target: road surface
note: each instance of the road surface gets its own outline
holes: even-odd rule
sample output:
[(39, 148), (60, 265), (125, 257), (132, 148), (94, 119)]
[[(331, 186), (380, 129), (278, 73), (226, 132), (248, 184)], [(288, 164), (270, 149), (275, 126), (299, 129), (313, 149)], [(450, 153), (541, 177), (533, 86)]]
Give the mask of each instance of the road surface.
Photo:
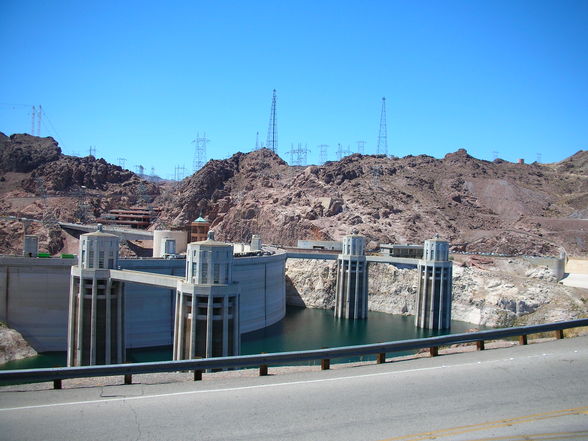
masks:
[(431, 439), (456, 441), (477, 440), (588, 440), (588, 336), (532, 345), (458, 354), (326, 371), (311, 371), (263, 377), (218, 378), (211, 381), (158, 384), (140, 384), (70, 389), (15, 392), (0, 389), (0, 439), (5, 440), (388, 440), (414, 441)]

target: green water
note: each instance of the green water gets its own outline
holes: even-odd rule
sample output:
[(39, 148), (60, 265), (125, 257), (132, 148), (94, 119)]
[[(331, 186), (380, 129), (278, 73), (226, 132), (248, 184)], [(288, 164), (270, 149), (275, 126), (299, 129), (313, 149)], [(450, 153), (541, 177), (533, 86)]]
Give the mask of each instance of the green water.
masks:
[[(475, 326), (470, 323), (453, 321), (451, 331), (435, 332), (415, 328), (413, 315), (408, 317), (369, 311), (368, 320), (351, 320), (335, 319), (332, 310), (311, 309), (288, 307), (285, 318), (278, 323), (264, 329), (242, 335), (241, 350), (242, 355), (262, 353), (281, 352), (366, 344), (426, 337), (451, 333), (461, 333)], [(52, 352), (21, 360), (9, 362), (0, 366), (0, 369), (21, 369), (66, 366), (66, 352)], [(127, 361), (132, 362), (139, 362), (171, 360), (172, 354), (171, 346), (157, 348), (131, 349), (127, 351)]]

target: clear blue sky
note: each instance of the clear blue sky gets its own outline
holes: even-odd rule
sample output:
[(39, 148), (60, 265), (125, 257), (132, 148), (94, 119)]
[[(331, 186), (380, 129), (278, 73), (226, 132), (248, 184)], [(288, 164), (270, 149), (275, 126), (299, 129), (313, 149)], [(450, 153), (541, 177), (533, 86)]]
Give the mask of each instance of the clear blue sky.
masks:
[(279, 152), (287, 161), (291, 143), (305, 142), (311, 150), (308, 163), (318, 163), (318, 144), (330, 144), (329, 159), (334, 159), (337, 142), (354, 149), (358, 140), (366, 141), (366, 153), (376, 153), (382, 95), (387, 99), (388, 153), (399, 156), (425, 154), (438, 157), (462, 147), (478, 158), (493, 159), (494, 152), (504, 159), (534, 161), (539, 153), (543, 162), (554, 162), (588, 147), (588, 1), (348, 1), (245, 2), (207, 1), (165, 2), (1, 0), (0, 5), (0, 131), (7, 134), (31, 132), (30, 105), (42, 105), (46, 115), (40, 134), (55, 136), (65, 153), (86, 155), (90, 146), (95, 146), (98, 156), (116, 164), (119, 157), (127, 158), (127, 169), (139, 164), (165, 178), (173, 176), (175, 166), (183, 165), (191, 172), (196, 132), (205, 132), (210, 140), (207, 158), (224, 158), (238, 151), (250, 151), (255, 145), (256, 131), (265, 143), (273, 88), (277, 89)]

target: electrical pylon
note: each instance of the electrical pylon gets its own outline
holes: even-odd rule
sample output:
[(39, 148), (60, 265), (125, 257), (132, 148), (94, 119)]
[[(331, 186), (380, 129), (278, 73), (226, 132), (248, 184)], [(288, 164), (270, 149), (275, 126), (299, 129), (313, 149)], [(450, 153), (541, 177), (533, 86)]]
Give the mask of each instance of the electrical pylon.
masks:
[(382, 99), (382, 104), (380, 125), (377, 146), (377, 154), (381, 154), (388, 155), (387, 136), (386, 119), (385, 96)]
[(266, 142), (266, 147), (272, 151), (277, 154), (278, 152), (278, 135), (277, 130), (276, 107), (276, 91), (274, 88), (271, 108), (267, 139)]
[(326, 162), (327, 162), (328, 156), (328, 148), (329, 146), (325, 144), (321, 144), (320, 146), (319, 144), (319, 161), (322, 165), (323, 164)]
[(200, 137), (199, 132), (197, 132), (197, 138), (191, 142), (195, 144), (194, 158), (193, 161), (193, 172), (195, 173), (205, 165), (206, 161), (206, 149), (207, 145), (210, 140), (206, 137), (206, 133), (203, 134), (203, 137)]

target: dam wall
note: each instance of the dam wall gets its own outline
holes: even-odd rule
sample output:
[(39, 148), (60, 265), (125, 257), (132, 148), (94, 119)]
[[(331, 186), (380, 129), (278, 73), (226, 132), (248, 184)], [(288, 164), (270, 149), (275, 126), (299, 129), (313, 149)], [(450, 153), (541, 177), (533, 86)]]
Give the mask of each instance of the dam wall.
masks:
[[(70, 276), (71, 266), (77, 264), (77, 260), (52, 258), (45, 259), (5, 256), (0, 256), (0, 320), (17, 330), (38, 352), (55, 351), (65, 351), (67, 346), (67, 322)], [(240, 332), (244, 333), (263, 328), (281, 320), (285, 314), (285, 253), (278, 253), (270, 256), (239, 257), (234, 259), (233, 280), (240, 285)], [(171, 345), (173, 340), (173, 317), (175, 305), (175, 290), (137, 284), (125, 283), (125, 339), (127, 348), (135, 348)], [(120, 269), (140, 271), (183, 277), (185, 273), (185, 259), (119, 259)]]

